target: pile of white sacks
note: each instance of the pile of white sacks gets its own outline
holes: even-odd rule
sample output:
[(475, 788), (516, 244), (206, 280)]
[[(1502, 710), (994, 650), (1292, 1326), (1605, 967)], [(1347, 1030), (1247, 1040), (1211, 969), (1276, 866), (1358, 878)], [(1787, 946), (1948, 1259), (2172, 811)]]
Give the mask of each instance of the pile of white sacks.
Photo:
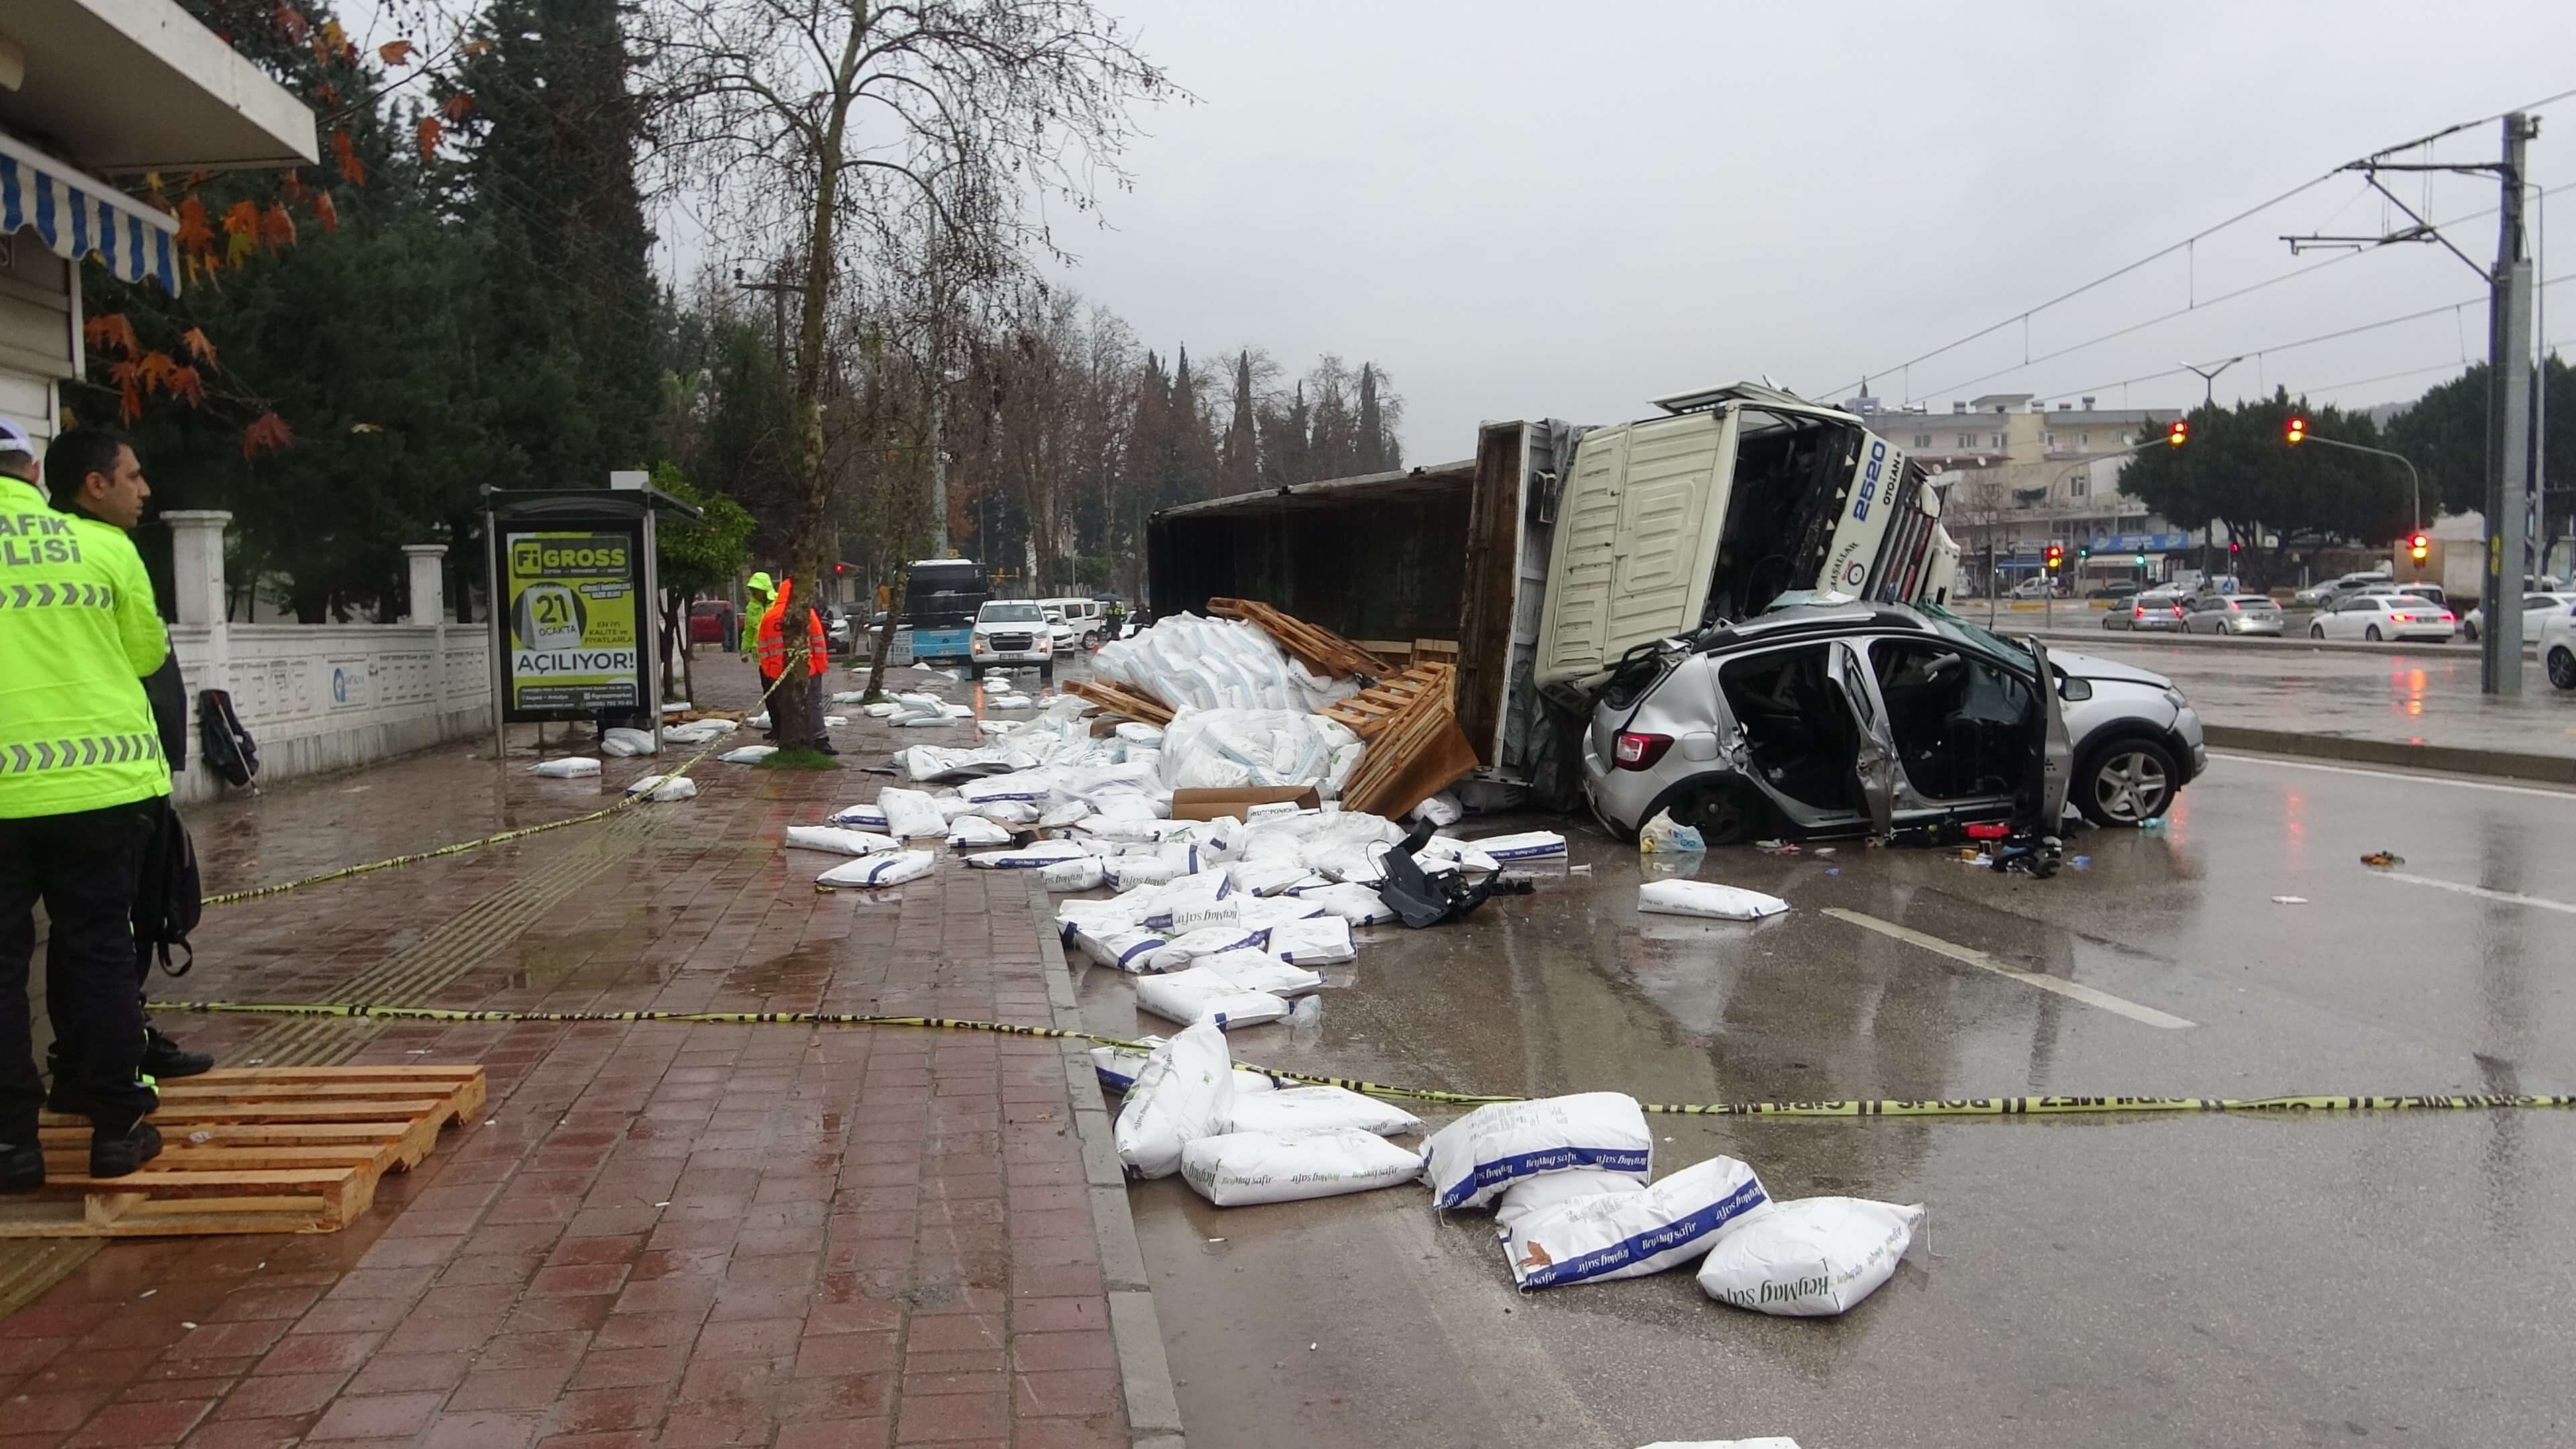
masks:
[(1776, 1316), (1827, 1316), (1845, 1312), (1891, 1278), (1924, 1219), (1924, 1209), (1836, 1196), (1774, 1202), (1751, 1167), (1723, 1155), (1654, 1178), (1652, 1134), (1634, 1097), (1605, 1092), (1487, 1105), (1440, 1129), (1417, 1152), (1385, 1140), (1421, 1131), (1421, 1121), (1386, 1102), (1330, 1086), (1289, 1087), (1233, 1065), (1218, 1023), (1201, 1021), (1142, 1055), (1106, 1047), (1092, 1053), (1103, 1083), (1125, 1093), (1115, 1128), (1117, 1154), (1132, 1178), (1180, 1177), (1210, 1202), (1222, 1207), (1318, 1198), (1421, 1181), (1438, 1211), (1490, 1210), (1507, 1268), (1522, 1290), (1655, 1274), (1696, 1261), (1700, 1288), (1719, 1302)]

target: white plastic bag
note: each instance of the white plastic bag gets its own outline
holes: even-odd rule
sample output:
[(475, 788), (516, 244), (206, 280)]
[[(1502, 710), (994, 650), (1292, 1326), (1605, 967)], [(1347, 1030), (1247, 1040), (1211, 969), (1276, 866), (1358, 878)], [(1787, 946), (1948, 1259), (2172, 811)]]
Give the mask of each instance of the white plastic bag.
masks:
[(1517, 1285), (1523, 1289), (1651, 1275), (1703, 1254), (1738, 1219), (1768, 1203), (1762, 1184), (1748, 1165), (1722, 1155), (1680, 1170), (1636, 1193), (1610, 1193), (1578, 1198), (1523, 1217), (1501, 1232), (1501, 1243)]
[(1425, 1145), (1425, 1175), (1435, 1194), (1435, 1207), (1444, 1210), (1483, 1206), (1516, 1181), (1553, 1172), (1581, 1169), (1621, 1172), (1642, 1180), (1650, 1175), (1653, 1139), (1636, 1099), (1623, 1093), (1594, 1092), (1484, 1106), (1440, 1130)]
[(863, 857), (832, 869), (817, 877), (817, 884), (836, 886), (880, 887), (899, 884), (931, 874), (935, 862), (933, 854), (922, 850), (903, 850)]
[(1717, 883), (1678, 879), (1645, 882), (1639, 887), (1638, 910), (1643, 912), (1729, 920), (1753, 920), (1789, 910), (1787, 901), (1764, 893)]
[(1507, 864), (1518, 861), (1556, 859), (1565, 857), (1568, 852), (1566, 838), (1558, 833), (1546, 831), (1532, 831), (1481, 838), (1468, 843), (1499, 862)]
[(1038, 873), (1039, 884), (1049, 892), (1068, 893), (1089, 890), (1100, 886), (1104, 879), (1103, 861), (1097, 857), (1086, 856), (1079, 859), (1067, 859), (1041, 867)]
[(1659, 812), (1642, 826), (1639, 833), (1639, 849), (1642, 854), (1699, 852), (1705, 850), (1704, 839), (1695, 827), (1683, 826), (1674, 821), (1668, 810)]
[(1011, 831), (1002, 825), (978, 814), (966, 813), (951, 819), (947, 843), (953, 849), (1006, 845), (1011, 841)]
[(699, 788), (695, 781), (684, 776), (647, 775), (638, 778), (626, 787), (625, 793), (629, 795), (644, 795), (652, 802), (675, 802), (695, 798)]
[(1285, 1018), (1291, 1008), (1286, 1000), (1266, 992), (1246, 991), (1221, 973), (1199, 967), (1165, 974), (1139, 976), (1136, 985), (1137, 1007), (1180, 1023), (1192, 1025), (1212, 1024), (1221, 1030), (1267, 1023)]
[(558, 757), (529, 766), (527, 772), (541, 777), (562, 779), (591, 777), (601, 774), (601, 760), (589, 757)]
[(1187, 1184), (1214, 1205), (1223, 1207), (1313, 1199), (1389, 1187), (1415, 1179), (1420, 1165), (1414, 1154), (1369, 1131), (1341, 1130), (1289, 1133), (1239, 1131), (1196, 1138), (1182, 1148), (1180, 1170)]
[(1708, 1296), (1720, 1302), (1777, 1316), (1830, 1316), (1848, 1311), (1890, 1279), (1926, 1216), (1923, 1205), (1898, 1205), (1846, 1197), (1822, 1197), (1781, 1202), (1722, 1233), (1700, 1269), (1697, 1281)]
[(1416, 821), (1428, 820), (1436, 828), (1445, 828), (1458, 822), (1465, 814), (1459, 801), (1450, 793), (1443, 791), (1426, 798), (1407, 813), (1405, 818)]
[(1164, 1178), (1179, 1170), (1183, 1150), (1190, 1141), (1222, 1132), (1233, 1111), (1233, 1068), (1223, 1034), (1215, 1024), (1193, 1025), (1154, 1049), (1127, 1092), (1113, 1129), (1117, 1155), (1131, 1178)]
[(1231, 1130), (1288, 1133), (1358, 1130), (1384, 1136), (1409, 1134), (1421, 1131), (1421, 1119), (1393, 1105), (1343, 1088), (1319, 1085), (1282, 1088), (1273, 1092), (1240, 1098), (1234, 1103)]
[(785, 845), (791, 848), (814, 850), (853, 856), (861, 856), (897, 850), (902, 844), (891, 836), (869, 831), (832, 826), (789, 826), (785, 833)]
[(724, 752), (716, 757), (720, 762), (734, 764), (754, 764), (777, 752), (777, 747), (765, 745), (746, 745)]
[(1338, 915), (1327, 915), (1285, 922), (1271, 928), (1265, 950), (1280, 960), (1302, 966), (1346, 962), (1354, 959), (1356, 954), (1349, 921)]
[(908, 840), (945, 837), (947, 829), (946, 818), (933, 796), (925, 792), (892, 787), (880, 790), (877, 805), (888, 821), (888, 833), (899, 839)]
[(1506, 1189), (1493, 1208), (1497, 1226), (1507, 1228), (1532, 1213), (1547, 1211), (1576, 1199), (1612, 1193), (1632, 1193), (1644, 1191), (1647, 1184), (1626, 1174), (1576, 1169), (1523, 1180)]

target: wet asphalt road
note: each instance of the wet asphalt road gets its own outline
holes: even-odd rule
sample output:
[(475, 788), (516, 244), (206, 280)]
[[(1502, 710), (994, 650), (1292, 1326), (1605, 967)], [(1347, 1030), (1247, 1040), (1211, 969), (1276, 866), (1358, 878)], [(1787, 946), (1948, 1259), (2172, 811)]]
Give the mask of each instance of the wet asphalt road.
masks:
[[(1753, 1163), (1777, 1197), (1846, 1193), (1930, 1206), (1930, 1237), (1881, 1293), (1841, 1320), (1772, 1319), (1708, 1303), (1688, 1273), (1518, 1296), (1482, 1214), (1435, 1219), (1415, 1187), (1302, 1204), (1215, 1210), (1172, 1179), (1130, 1189), (1188, 1428), (1197, 1445), (1634, 1446), (1657, 1440), (1792, 1435), (1806, 1449), (2183, 1445), (2533, 1445), (2574, 1443), (2576, 1112), (2316, 1118), (2187, 1117), (1835, 1122), (1657, 1117), (1659, 1174), (1724, 1151)], [(1574, 839), (1594, 875), (1545, 874), (1536, 896), (1493, 901), (1470, 923), (1418, 933), (1378, 927), (1323, 997), (1321, 1021), (1238, 1033), (1243, 1060), (1431, 1088), (1535, 1094), (1617, 1087), (1654, 1102), (2075, 1093), (2209, 1096), (2576, 1091), (2576, 793), (2223, 756), (2157, 832), (2075, 835), (2088, 866), (2047, 882), (1992, 875), (1929, 852), (1713, 853), (1692, 873), (1782, 894), (1794, 911), (1752, 926), (1637, 914), (1638, 857), (1592, 833)], [(2194, 1024), (2167, 1028), (1971, 967), (1833, 915), (1830, 907), (1980, 950)], [(1094, 1030), (1169, 1030), (1135, 1011), (1127, 979), (1095, 968), (1080, 983)], [(2406, 857), (2398, 878), (2357, 863), (2379, 847)]]

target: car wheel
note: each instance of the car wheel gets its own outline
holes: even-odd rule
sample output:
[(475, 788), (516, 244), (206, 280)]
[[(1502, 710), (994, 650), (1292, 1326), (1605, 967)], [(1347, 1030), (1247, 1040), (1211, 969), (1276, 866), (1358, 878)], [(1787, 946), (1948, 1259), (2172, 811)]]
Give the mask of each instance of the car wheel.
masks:
[(2467, 642), (2478, 642), (2479, 633), (2477, 625), (2472, 622), (2463, 625), (2463, 633)]
[(2365, 627), (2365, 639), (2371, 642), (2380, 642), (2383, 637), (2378, 627), (2374, 624)]
[(2576, 652), (2562, 646), (2551, 650), (2545, 660), (2547, 676), (2553, 687), (2562, 690), (2576, 690)]
[(2314, 640), (2323, 640), (2326, 636), (2321, 624), (2312, 623), (2309, 632), (2309, 637)]
[(1101, 636), (1096, 632), (1086, 632), (1082, 637), (1082, 646), (1087, 651), (1097, 650), (1101, 642)]
[(1039, 666), (1039, 678), (1042, 683), (1051, 684), (1054, 679), (1054, 665), (1050, 662)]
[(1704, 844), (1711, 847), (1739, 845), (1756, 838), (1768, 819), (1768, 812), (1748, 788), (1738, 783), (1714, 781), (1701, 785), (1671, 809), (1676, 822), (1699, 830)]
[(985, 667), (980, 664), (969, 664), (969, 681), (980, 682), (985, 678)]
[(2076, 774), (2075, 800), (2082, 813), (2095, 824), (2108, 828), (2134, 828), (2145, 820), (2161, 816), (2171, 803), (2178, 772), (2173, 755), (2162, 745), (2148, 739), (2123, 738), (2090, 752)]

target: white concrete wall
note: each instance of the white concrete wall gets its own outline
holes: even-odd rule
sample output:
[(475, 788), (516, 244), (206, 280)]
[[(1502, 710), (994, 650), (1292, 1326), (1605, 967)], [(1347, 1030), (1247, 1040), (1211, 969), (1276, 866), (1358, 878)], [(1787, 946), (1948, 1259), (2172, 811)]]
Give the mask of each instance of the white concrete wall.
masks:
[(489, 732), (489, 639), (483, 627), (470, 625), (180, 625), (170, 629), (192, 702), (189, 767), (174, 779), (174, 795), (182, 803), (211, 798), (227, 788), (204, 765), (194, 712), (200, 690), (226, 688), (260, 752), (262, 785), (303, 775), (355, 766)]

